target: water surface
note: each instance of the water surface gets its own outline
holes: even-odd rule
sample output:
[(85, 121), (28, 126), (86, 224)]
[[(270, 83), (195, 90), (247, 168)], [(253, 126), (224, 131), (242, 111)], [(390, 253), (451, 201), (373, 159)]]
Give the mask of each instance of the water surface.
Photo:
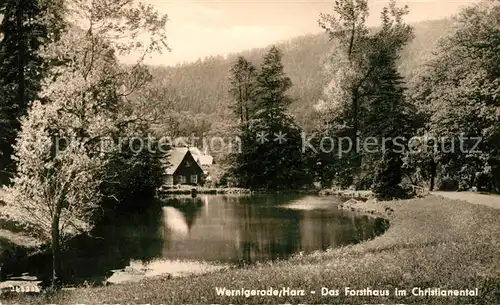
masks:
[[(332, 196), (313, 196), (281, 195), (239, 196), (201, 195), (195, 198), (187, 197), (172, 198), (142, 214), (128, 215), (94, 229), (92, 237), (82, 236), (75, 238), (63, 255), (64, 261), (63, 277), (65, 282), (76, 284), (86, 281), (93, 283), (135, 281), (146, 277), (167, 274), (174, 276), (182, 276), (186, 274), (199, 274), (233, 266), (240, 266), (268, 260), (285, 259), (300, 252), (305, 253), (360, 242), (382, 233), (386, 228), (386, 222), (381, 219), (374, 219), (337, 209), (340, 198)], [(10, 271), (16, 273), (27, 272), (45, 280), (50, 273), (50, 256), (40, 255), (20, 263)]]

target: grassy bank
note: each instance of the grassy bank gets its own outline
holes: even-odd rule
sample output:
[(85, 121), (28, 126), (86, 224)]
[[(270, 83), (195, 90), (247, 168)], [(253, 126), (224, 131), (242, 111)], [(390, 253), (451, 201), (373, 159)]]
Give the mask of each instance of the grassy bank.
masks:
[(42, 244), (40, 241), (34, 238), (30, 237), (20, 225), (14, 221), (8, 218), (2, 217), (2, 210), (5, 209), (3, 199), (5, 195), (4, 191), (0, 186), (0, 262), (6, 264), (13, 258), (29, 254), (35, 252)]
[[(498, 304), (497, 294), (500, 290), (500, 210), (434, 196), (425, 198), (391, 203), (391, 226), (385, 234), (367, 242), (304, 256), (299, 256), (287, 261), (272, 263), (241, 269), (236, 269), (195, 277), (175, 279), (151, 279), (139, 283), (93, 288), (80, 288), (50, 296), (31, 297), (18, 295), (6, 301), (24, 304), (43, 304), (47, 303), (68, 304), (186, 304), (215, 303), (280, 304), (287, 303), (328, 304), (395, 303), (428, 304)], [(226, 287), (230, 289), (262, 289), (287, 287), (305, 290), (305, 296), (275, 297), (227, 297), (217, 296), (215, 287)], [(479, 289), (479, 297), (425, 297), (411, 296), (412, 287), (452, 289)], [(356, 289), (370, 288), (375, 289), (389, 289), (390, 297), (344, 296), (345, 287)], [(321, 286), (339, 290), (339, 296), (321, 296)], [(408, 297), (394, 297), (394, 288), (407, 289)], [(386, 203), (370, 203), (383, 206), (379, 211), (384, 212)], [(317, 293), (311, 294), (311, 289)]]

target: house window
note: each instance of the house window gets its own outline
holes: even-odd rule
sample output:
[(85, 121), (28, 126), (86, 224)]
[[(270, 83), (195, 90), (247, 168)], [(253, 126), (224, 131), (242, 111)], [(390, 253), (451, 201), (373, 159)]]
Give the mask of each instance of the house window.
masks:
[(186, 167), (190, 167), (191, 165), (190, 161), (186, 161), (185, 165)]
[(182, 175), (180, 177), (180, 184), (186, 184), (186, 176)]
[(167, 185), (173, 185), (174, 181), (173, 182), (173, 177), (172, 175), (168, 175), (167, 178), (167, 182), (166, 180)]
[(198, 182), (198, 178), (197, 180), (198, 176), (196, 175), (191, 175), (191, 183), (197, 183)]

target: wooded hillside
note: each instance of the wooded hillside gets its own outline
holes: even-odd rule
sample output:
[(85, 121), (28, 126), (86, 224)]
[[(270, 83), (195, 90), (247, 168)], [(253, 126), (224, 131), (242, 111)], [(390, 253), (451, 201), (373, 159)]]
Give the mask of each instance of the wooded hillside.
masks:
[[(229, 88), (228, 72), (231, 66), (240, 54), (258, 66), (268, 48), (258, 48), (227, 56), (213, 56), (190, 63), (181, 64), (174, 67), (156, 67), (152, 69), (155, 85), (162, 89), (163, 100), (159, 102), (167, 108), (172, 107), (179, 112), (188, 112), (201, 116), (208, 121), (224, 119), (230, 119), (232, 115), (228, 108), (231, 103), (231, 99), (228, 92)], [(305, 128), (310, 128), (314, 119), (314, 110), (313, 105), (317, 103), (329, 78), (324, 75), (324, 61), (328, 52), (333, 46), (325, 34), (311, 34), (295, 38), (289, 41), (275, 44), (283, 53), (283, 63), (287, 74), (291, 79), (293, 83), (290, 93), (295, 99), (290, 108), (300, 124)], [(420, 68), (435, 49), (438, 40), (443, 37), (452, 26), (452, 20), (433, 20), (414, 24), (415, 39), (403, 50), (399, 66), (400, 72), (410, 80), (417, 74)]]

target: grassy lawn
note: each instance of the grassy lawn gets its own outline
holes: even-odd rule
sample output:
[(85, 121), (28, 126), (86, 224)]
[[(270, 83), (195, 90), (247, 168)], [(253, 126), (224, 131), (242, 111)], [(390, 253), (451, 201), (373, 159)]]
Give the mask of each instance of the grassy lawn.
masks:
[[(415, 304), (498, 304), (500, 289), (500, 210), (434, 196), (426, 198), (389, 203), (392, 209), (391, 226), (385, 234), (367, 242), (304, 256), (299, 256), (287, 261), (265, 264), (242, 269), (234, 269), (206, 275), (175, 279), (162, 278), (146, 280), (139, 283), (100, 287), (78, 288), (72, 291), (64, 291), (52, 296), (46, 295), (31, 297), (19, 295), (5, 301), (22, 304), (185, 304), (217, 303), (222, 304), (285, 304), (326, 304), (396, 303)], [(229, 289), (262, 289), (287, 287), (305, 290), (305, 296), (271, 297), (217, 296), (215, 287), (225, 287)], [(479, 297), (423, 297), (411, 296), (412, 287), (451, 289), (479, 289)], [(356, 289), (370, 288), (375, 289), (389, 289), (390, 297), (344, 296), (345, 287)], [(339, 296), (321, 296), (321, 287), (340, 290)], [(394, 288), (408, 289), (408, 297), (394, 297)], [(311, 289), (317, 293), (311, 294)]]

